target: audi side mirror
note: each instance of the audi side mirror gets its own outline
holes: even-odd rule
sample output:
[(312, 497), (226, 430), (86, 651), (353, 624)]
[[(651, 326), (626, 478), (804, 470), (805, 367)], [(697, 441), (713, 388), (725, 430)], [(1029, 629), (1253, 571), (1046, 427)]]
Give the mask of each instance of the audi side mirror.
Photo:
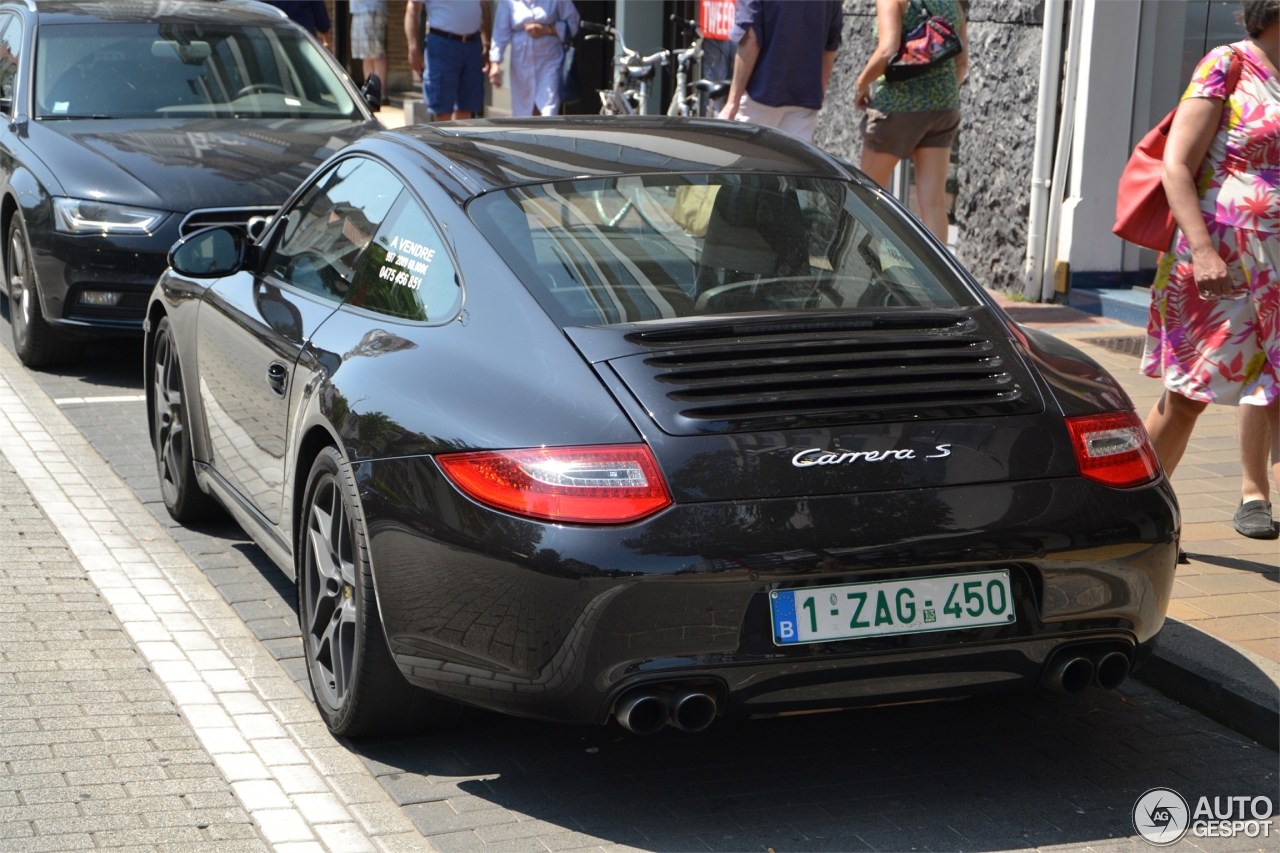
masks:
[(360, 91), (367, 105), (372, 112), (379, 112), (381, 107), (382, 97), (382, 82), (380, 78), (377, 74), (371, 73), (366, 80)]
[(177, 273), (192, 278), (217, 278), (233, 274), (245, 268), (249, 245), (248, 235), (242, 228), (231, 226), (219, 226), (200, 230), (180, 240), (171, 248), (168, 258), (169, 266)]

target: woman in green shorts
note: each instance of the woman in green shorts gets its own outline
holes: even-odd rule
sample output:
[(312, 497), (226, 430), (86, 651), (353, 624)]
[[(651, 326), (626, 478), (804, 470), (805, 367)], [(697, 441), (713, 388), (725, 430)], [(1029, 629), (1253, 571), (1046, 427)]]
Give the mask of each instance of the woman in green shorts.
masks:
[[(947, 240), (947, 220), (945, 190), (952, 142), (960, 124), (959, 85), (967, 71), (968, 57), (965, 17), (958, 0), (876, 0), (878, 45), (857, 79), (856, 108), (866, 111), (861, 127), (864, 141), (860, 167), (870, 177), (886, 188), (899, 161), (910, 157), (914, 162), (919, 219), (940, 239)], [(960, 54), (908, 81), (892, 82), (882, 79), (885, 69), (899, 51), (903, 35), (933, 16), (943, 17), (958, 34), (964, 49)], [(879, 80), (879, 86), (873, 98), (871, 92), (872, 83)]]

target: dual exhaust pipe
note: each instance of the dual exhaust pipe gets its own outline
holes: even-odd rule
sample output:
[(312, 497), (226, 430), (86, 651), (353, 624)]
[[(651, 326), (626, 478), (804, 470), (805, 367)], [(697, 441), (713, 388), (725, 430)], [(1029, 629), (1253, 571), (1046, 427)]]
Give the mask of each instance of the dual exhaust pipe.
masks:
[(707, 728), (714, 722), (717, 712), (717, 701), (710, 687), (673, 685), (652, 685), (637, 688), (625, 694), (616, 706), (615, 717), (622, 727), (634, 733), (644, 735), (654, 734), (669, 724), (684, 732), (699, 732)]
[[(703, 731), (713, 723), (717, 714), (717, 700), (710, 687), (678, 685), (652, 685), (635, 688), (623, 696), (615, 707), (615, 717), (621, 726), (631, 732), (642, 735), (654, 734), (669, 724), (682, 731), (693, 733)], [(1092, 685), (1104, 690), (1116, 690), (1126, 679), (1130, 671), (1130, 659), (1127, 654), (1114, 648), (1092, 649), (1081, 647), (1066, 650), (1052, 659), (1044, 675), (1044, 684), (1053, 690), (1069, 694), (1079, 694)]]
[(1107, 648), (1092, 650), (1087, 648), (1067, 649), (1053, 659), (1045, 673), (1044, 682), (1050, 689), (1069, 694), (1079, 694), (1092, 684), (1104, 690), (1114, 690), (1124, 682), (1130, 672), (1130, 660), (1128, 655), (1120, 651)]

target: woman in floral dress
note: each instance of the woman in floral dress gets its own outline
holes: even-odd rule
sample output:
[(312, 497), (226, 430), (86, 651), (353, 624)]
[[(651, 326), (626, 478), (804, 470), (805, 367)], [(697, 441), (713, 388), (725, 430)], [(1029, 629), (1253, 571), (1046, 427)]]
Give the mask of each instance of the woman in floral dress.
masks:
[[(1166, 145), (1163, 184), (1178, 227), (1170, 251), (1164, 256), (1155, 283), (1142, 371), (1163, 380), (1166, 390), (1147, 418), (1147, 428), (1165, 471), (1171, 475), (1185, 451), (1195, 420), (1209, 402), (1238, 406), (1243, 477), (1242, 500), (1234, 520), (1237, 532), (1256, 538), (1274, 538), (1267, 472), (1268, 451), (1280, 481), (1280, 256), (1280, 17), (1280, 0), (1243, 0), (1241, 18), (1250, 37), (1229, 47), (1215, 48), (1198, 66), (1176, 114)], [(1238, 86), (1227, 98), (1227, 80), (1234, 53), (1241, 65)]]

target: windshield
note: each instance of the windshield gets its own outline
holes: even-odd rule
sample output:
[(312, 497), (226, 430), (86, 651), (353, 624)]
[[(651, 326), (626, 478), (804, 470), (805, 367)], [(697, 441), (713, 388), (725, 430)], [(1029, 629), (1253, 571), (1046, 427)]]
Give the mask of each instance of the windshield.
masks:
[(263, 118), (363, 118), (341, 80), (313, 44), (295, 29), (225, 25), (155, 23), (96, 23), (92, 25), (43, 25), (39, 30), (35, 71), (37, 118), (238, 117)]
[(469, 214), (542, 305), (561, 326), (613, 324), (741, 312), (866, 308), (971, 306), (978, 303), (933, 251), (872, 193), (856, 185), (835, 180), (754, 174), (750, 175), (668, 175), (568, 181), (521, 187), (480, 197), (469, 206)]

